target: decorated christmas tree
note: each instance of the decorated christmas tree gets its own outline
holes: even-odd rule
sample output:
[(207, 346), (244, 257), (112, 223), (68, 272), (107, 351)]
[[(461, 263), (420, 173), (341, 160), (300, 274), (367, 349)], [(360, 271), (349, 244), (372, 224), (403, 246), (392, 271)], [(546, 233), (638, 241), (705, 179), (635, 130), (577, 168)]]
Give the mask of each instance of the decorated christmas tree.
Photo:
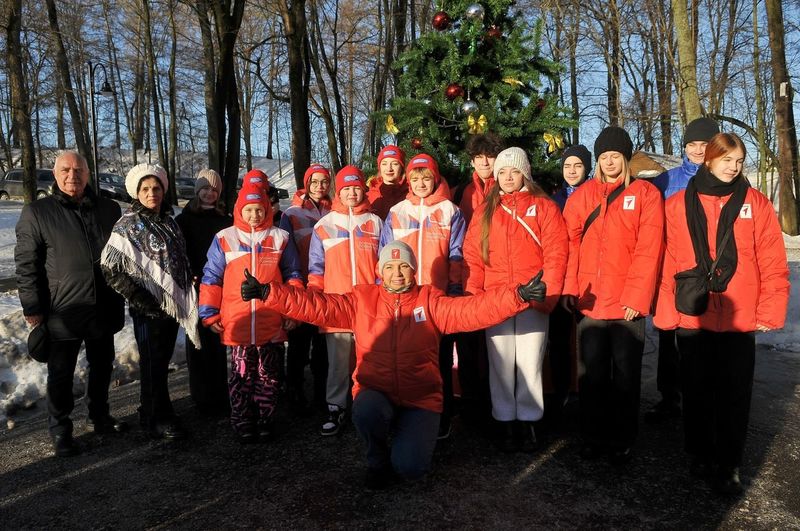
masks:
[(436, 158), (444, 175), (452, 182), (468, 178), (470, 170), (464, 147), (470, 135), (491, 131), (500, 136), (508, 146), (520, 146), (528, 152), (534, 172), (543, 173), (553, 168), (564, 146), (564, 135), (571, 122), (567, 113), (550, 93), (549, 82), (558, 73), (559, 65), (542, 57), (539, 52), (540, 25), (524, 26), (522, 13), (515, 11), (513, 0), (489, 0), (479, 3), (463, 0), (441, 0), (440, 9), (432, 18), (433, 31), (424, 34), (398, 60), (394, 67), (402, 71), (396, 96), (389, 107), (380, 117), (385, 123), (387, 143), (396, 142), (410, 154), (426, 151)]

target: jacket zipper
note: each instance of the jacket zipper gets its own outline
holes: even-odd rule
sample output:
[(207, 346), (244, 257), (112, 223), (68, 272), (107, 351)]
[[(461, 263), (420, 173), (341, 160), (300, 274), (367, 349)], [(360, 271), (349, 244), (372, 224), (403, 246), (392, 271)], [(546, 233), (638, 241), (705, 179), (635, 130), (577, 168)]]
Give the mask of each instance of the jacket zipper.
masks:
[[(256, 300), (252, 298), (250, 302), (251, 318), (251, 338), (250, 345), (256, 345), (256, 335), (255, 331), (256, 321)], [(253, 276), (257, 278), (258, 274), (256, 267), (256, 257), (254, 237), (255, 233), (253, 227), (250, 228), (251, 264), (251, 271)]]
[(356, 271), (355, 247), (353, 221), (354, 220), (352, 207), (348, 207), (348, 233), (350, 257), (351, 273), (351, 282), (352, 286), (356, 286), (357, 276)]
[(400, 313), (400, 294), (397, 294), (395, 299), (394, 312), (394, 324), (392, 327), (392, 340), (393, 368), (395, 388), (394, 392), (395, 396), (400, 397), (400, 390), (399, 377), (397, 367), (397, 330)]
[(418, 217), (420, 225), (417, 244), (417, 284), (422, 285), (423, 255), (423, 234), (425, 222), (424, 212), (425, 214), (424, 198), (420, 198), (420, 203), (418, 213)]

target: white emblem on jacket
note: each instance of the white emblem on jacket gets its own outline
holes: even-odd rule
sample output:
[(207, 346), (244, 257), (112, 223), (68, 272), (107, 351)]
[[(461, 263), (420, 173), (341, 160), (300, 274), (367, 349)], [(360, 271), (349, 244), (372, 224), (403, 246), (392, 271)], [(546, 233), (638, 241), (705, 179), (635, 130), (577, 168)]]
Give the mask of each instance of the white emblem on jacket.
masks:
[(416, 308), (413, 311), (414, 318), (417, 323), (426, 321), (425, 310), (424, 312), (424, 307), (421, 306)]
[(740, 218), (745, 219), (752, 219), (752, 209), (751, 204), (747, 203), (746, 203), (744, 204), (743, 204), (740, 210)]
[(635, 208), (635, 202), (636, 196), (624, 196), (623, 201), (623, 210), (634, 210)]

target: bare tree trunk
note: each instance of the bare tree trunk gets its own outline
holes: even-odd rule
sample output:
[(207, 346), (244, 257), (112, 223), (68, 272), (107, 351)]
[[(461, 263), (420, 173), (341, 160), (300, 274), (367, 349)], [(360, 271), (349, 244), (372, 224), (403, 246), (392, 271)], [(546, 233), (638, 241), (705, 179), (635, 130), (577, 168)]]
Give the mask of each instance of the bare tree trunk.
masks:
[(22, 63), (22, 52), (20, 40), (22, 7), (22, 0), (6, 0), (5, 13), (6, 25), (7, 59), (13, 118), (17, 134), (20, 139), (22, 155), (24, 198), (27, 204), (35, 199), (36, 191), (36, 164), (30, 115), (27, 111), (29, 107), (28, 93), (24, 79)]
[(687, 123), (703, 115), (697, 87), (696, 62), (696, 50), (695, 41), (689, 24), (687, 0), (671, 0), (675, 26), (677, 35), (678, 51), (680, 67), (678, 89), (682, 98), (686, 114), (685, 119)]
[(216, 74), (216, 63), (215, 40), (213, 36), (209, 13), (210, 8), (207, 0), (197, 0), (194, 6), (195, 11), (198, 17), (203, 51), (203, 59), (202, 66), (204, 74), (204, 99), (206, 111), (206, 116), (208, 151), (208, 167), (221, 172), (222, 164), (217, 121), (217, 114), (214, 110), (215, 106), (214, 98)]
[(775, 94), (776, 134), (778, 142), (778, 152), (780, 159), (779, 217), (783, 231), (790, 235), (798, 235), (798, 210), (795, 198), (800, 191), (800, 177), (798, 173), (798, 147), (792, 103), (793, 92), (788, 72), (785, 54), (785, 32), (781, 0), (765, 0), (771, 55), (771, 64)]
[(284, 27), (284, 34), (287, 44), (289, 75), (289, 85), (292, 139), (292, 155), (298, 189), (302, 188), (303, 171), (310, 165), (311, 139), (308, 109), (309, 85), (308, 42), (305, 9), (305, 0), (282, 0), (279, 5)]
[(759, 153), (758, 160), (759, 189), (766, 194), (768, 193), (768, 186), (766, 180), (766, 141), (765, 136), (766, 126), (765, 119), (766, 111), (764, 103), (764, 89), (761, 74), (761, 67), (759, 39), (760, 35), (758, 24), (758, 2), (755, 2), (752, 16), (753, 18), (753, 69), (755, 85), (756, 127), (757, 136), (756, 141)]
[(609, 124), (622, 126), (622, 117), (620, 99), (621, 48), (620, 39), (620, 20), (617, 0), (610, 0), (608, 3), (608, 9), (610, 13), (610, 17), (607, 30), (609, 35), (610, 59), (610, 63), (608, 73), (608, 100)]
[(571, 132), (572, 136), (572, 144), (577, 145), (580, 141), (580, 131), (579, 127), (580, 111), (578, 96), (577, 76), (577, 60), (576, 56), (577, 48), (578, 35), (580, 24), (580, 12), (575, 2), (573, 2), (571, 8), (570, 27), (567, 36), (569, 58), (570, 84), (570, 92), (572, 116), (575, 121)]
[(69, 66), (69, 62), (59, 26), (55, 0), (46, 0), (47, 11), (52, 43), (55, 50), (55, 59), (56, 67), (64, 92), (64, 96), (69, 110), (77, 148), (80, 153), (90, 161), (91, 157), (89, 135), (78, 107), (73, 88)]
[(168, 175), (172, 176), (170, 197), (174, 205), (177, 204), (177, 192), (174, 179), (179, 175), (180, 169), (178, 165), (178, 123), (179, 119), (177, 105), (176, 61), (178, 38), (178, 33), (175, 18), (175, 5), (174, 0), (168, 1), (168, 10), (172, 41), (170, 52), (170, 60), (168, 73), (169, 87), (169, 92), (168, 97), (170, 120), (169, 125), (169, 139), (168, 158), (170, 166), (168, 169)]
[(158, 159), (160, 164), (167, 169), (169, 174), (169, 165), (167, 162), (164, 141), (162, 134), (161, 109), (161, 101), (159, 96), (158, 83), (158, 76), (155, 53), (152, 39), (150, 9), (148, 0), (142, 0), (142, 12), (144, 28), (145, 46), (148, 74), (149, 89), (153, 113), (153, 121), (158, 149)]

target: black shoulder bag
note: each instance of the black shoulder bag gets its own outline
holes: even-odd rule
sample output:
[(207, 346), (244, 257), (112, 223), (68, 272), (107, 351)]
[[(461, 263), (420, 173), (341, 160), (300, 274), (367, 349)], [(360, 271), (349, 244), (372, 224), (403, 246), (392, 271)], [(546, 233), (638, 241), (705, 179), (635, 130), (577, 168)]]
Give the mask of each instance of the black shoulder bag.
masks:
[[(581, 241), (582, 241), (588, 229), (595, 220), (599, 215), (601, 210), (602, 204), (599, 204), (589, 215), (586, 220), (583, 229), (581, 236)], [(617, 197), (622, 194), (622, 193), (627, 187), (623, 184), (611, 192), (608, 198), (608, 208), (612, 204)]]
[(701, 316), (707, 309), (709, 300), (710, 284), (713, 273), (733, 231), (732, 223), (726, 230), (718, 250), (717, 257), (712, 263), (708, 272), (703, 266), (698, 256), (697, 260), (698, 264), (694, 268), (679, 272), (674, 275), (675, 281), (675, 302), (676, 308), (680, 313), (691, 316)]

